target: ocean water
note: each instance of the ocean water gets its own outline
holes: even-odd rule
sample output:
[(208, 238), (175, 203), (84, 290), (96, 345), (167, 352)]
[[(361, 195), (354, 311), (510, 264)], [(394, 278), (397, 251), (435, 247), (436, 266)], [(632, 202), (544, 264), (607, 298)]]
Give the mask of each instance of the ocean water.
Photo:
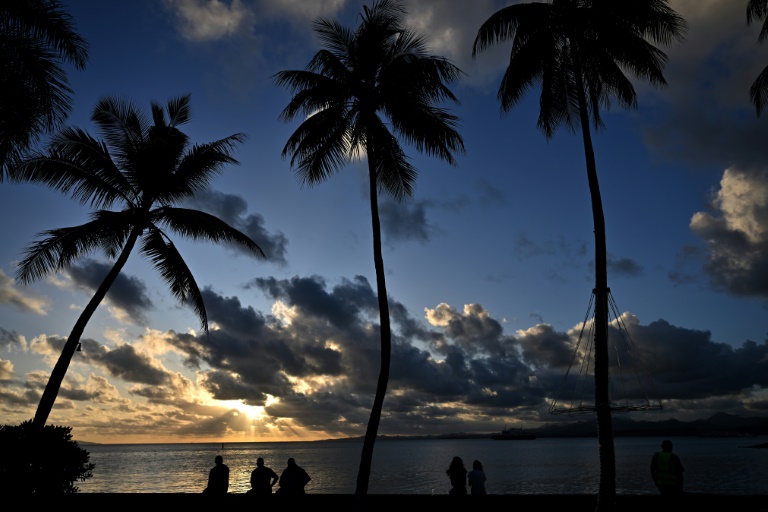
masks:
[[(230, 470), (230, 493), (243, 493), (248, 490), (250, 473), (258, 456), (279, 475), (291, 456), (312, 478), (306, 489), (307, 493), (326, 494), (354, 494), (362, 440), (276, 443), (99, 445), (83, 445), (95, 466), (93, 477), (77, 484), (83, 493), (199, 493), (206, 486), (208, 473), (216, 455), (222, 455)], [(486, 486), (489, 494), (594, 494), (598, 491), (599, 469), (597, 440), (590, 438), (541, 438), (531, 441), (496, 441), (487, 439), (437, 440), (381, 440), (376, 443), (368, 494), (447, 494), (450, 487), (445, 471), (454, 455), (461, 457), (469, 470), (474, 459), (482, 461), (487, 477)], [(768, 441), (768, 437), (729, 438), (673, 437), (674, 449), (685, 466), (685, 488), (686, 492), (738, 495), (768, 495), (768, 450), (749, 447)], [(659, 447), (661, 438), (615, 438), (617, 486), (618, 494), (656, 494), (649, 468), (652, 455)]]

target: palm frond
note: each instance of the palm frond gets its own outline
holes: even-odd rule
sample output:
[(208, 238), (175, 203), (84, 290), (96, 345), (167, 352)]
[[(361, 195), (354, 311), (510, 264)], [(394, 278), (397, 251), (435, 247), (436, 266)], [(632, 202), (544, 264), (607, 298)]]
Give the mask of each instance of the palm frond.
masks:
[(92, 215), (93, 220), (80, 226), (61, 228), (45, 231), (36, 235), (39, 239), (32, 243), (25, 249), (23, 258), (17, 265), (16, 279), (23, 284), (31, 283), (53, 272), (62, 270), (70, 266), (72, 262), (98, 249), (104, 250), (107, 255), (114, 256), (122, 246), (130, 229), (130, 224), (125, 222), (125, 217), (115, 213), (100, 211)]
[(290, 164), (300, 177), (302, 184), (308, 184), (313, 185), (324, 181), (348, 162), (352, 149), (350, 138), (350, 114), (345, 107), (334, 106), (320, 111), (306, 119), (294, 132), (289, 138), (282, 152), (283, 157), (292, 154)]
[(46, 154), (41, 153), (24, 161), (14, 169), (12, 180), (40, 183), (68, 195), (81, 204), (88, 204), (97, 208), (110, 208), (117, 200), (129, 204), (135, 199), (131, 188), (112, 160), (106, 146), (79, 128), (65, 128), (53, 138)]
[(5, 3), (2, 8), (4, 22), (13, 27), (12, 31), (16, 35), (36, 40), (42, 45), (53, 50), (55, 58), (71, 63), (77, 70), (83, 70), (87, 64), (89, 51), (89, 46), (86, 40), (75, 31), (75, 20), (70, 14), (62, 10), (59, 2), (24, 2), (16, 1)]
[(246, 235), (215, 216), (198, 210), (172, 207), (160, 207), (152, 212), (153, 223), (158, 226), (166, 226), (174, 232), (186, 238), (196, 241), (209, 241), (215, 243), (227, 243), (239, 246), (247, 250), (254, 255), (261, 258), (266, 257), (259, 245)]
[(495, 12), (483, 23), (479, 29), (473, 44), (472, 57), (476, 57), (477, 53), (485, 50), (491, 46), (515, 38), (519, 27), (523, 22), (526, 26), (544, 22), (549, 19), (551, 6), (545, 4), (528, 3), (510, 5)]
[(751, 103), (755, 105), (757, 115), (760, 116), (764, 108), (768, 103), (768, 65), (757, 77), (751, 86), (749, 91)]
[[(463, 139), (456, 127), (458, 123), (458, 117), (452, 114), (448, 110), (417, 102), (404, 102), (400, 105), (392, 101), (388, 111), (389, 117), (392, 121), (395, 132), (402, 137), (410, 144), (414, 145), (417, 150), (431, 156), (436, 156), (452, 165), (456, 165), (455, 154), (464, 154), (465, 150)], [(398, 105), (397, 110), (392, 110), (393, 105)]]
[(91, 119), (96, 123), (104, 137), (116, 156), (124, 161), (130, 161), (132, 156), (137, 152), (145, 137), (150, 125), (143, 112), (136, 106), (132, 100), (126, 98), (105, 96), (99, 99), (92, 112)]
[(168, 121), (169, 126), (176, 128), (180, 125), (188, 123), (191, 119), (191, 95), (188, 94), (172, 98), (167, 102), (166, 109), (169, 118)]
[(687, 22), (669, 6), (669, 0), (646, 0), (638, 2), (616, 2), (609, 0), (593, 0), (593, 8), (596, 12), (601, 13), (610, 18), (610, 23), (600, 23), (600, 29), (605, 30), (615, 30), (627, 34), (631, 33), (657, 44), (666, 46), (683, 40), (687, 31)]
[(413, 191), (413, 185), (417, 176), (417, 170), (409, 161), (396, 137), (388, 131), (383, 123), (372, 123), (368, 128), (368, 140), (367, 144), (368, 156), (372, 161), (376, 174), (376, 183), (380, 192), (384, 192), (399, 200), (412, 195)]
[(768, 0), (748, 0), (746, 11), (747, 17), (747, 24), (750, 25), (754, 22), (760, 21), (767, 17), (768, 17)]
[(577, 86), (575, 82), (575, 74), (570, 63), (570, 46), (561, 40), (557, 40), (542, 64), (541, 90), (539, 102), (539, 115), (537, 126), (547, 138), (552, 138), (558, 126), (564, 126), (573, 132), (580, 124)]
[(182, 158), (174, 175), (174, 179), (170, 185), (158, 195), (158, 200), (164, 204), (170, 204), (190, 197), (207, 187), (215, 176), (221, 174), (225, 165), (239, 165), (238, 160), (231, 156), (237, 145), (242, 143), (248, 138), (245, 134), (237, 133), (223, 139), (203, 144), (194, 145)]
[(163, 107), (159, 102), (155, 101), (151, 101), (150, 105), (152, 118), (154, 127), (166, 127), (165, 111)]
[[(313, 28), (323, 46), (335, 56), (342, 61), (354, 44), (354, 33), (346, 27), (341, 24), (338, 20), (321, 17), (317, 19), (313, 22)], [(307, 69), (313, 69), (311, 62)]]
[(747, 6), (747, 25), (750, 25), (754, 22), (764, 20), (761, 30), (758, 37), (758, 42), (761, 43), (765, 41), (766, 37), (768, 37), (768, 1), (764, 0), (749, 0)]
[[(348, 63), (348, 56), (339, 56), (332, 52), (325, 49), (321, 49), (314, 55), (312, 59), (306, 67), (306, 71), (320, 75), (317, 79), (317, 86), (325, 85), (326, 87), (331, 83), (335, 84), (337, 88), (344, 90), (349, 88), (353, 83), (354, 63)], [(305, 89), (308, 87), (304, 86), (301, 88)], [(337, 91), (336, 95), (340, 94)]]
[(290, 121), (297, 115), (301, 113), (308, 116), (331, 105), (345, 104), (350, 97), (351, 93), (344, 83), (317, 73), (306, 71), (285, 71), (275, 75), (276, 84), (285, 86), (295, 93), (289, 103), (278, 116), (281, 121)]
[(191, 304), (198, 318), (205, 333), (208, 334), (208, 325), (207, 314), (200, 290), (191, 272), (175, 246), (170, 241), (166, 242), (160, 231), (156, 229), (150, 229), (142, 238), (140, 252), (147, 257), (169, 287), (175, 298), (183, 304)]

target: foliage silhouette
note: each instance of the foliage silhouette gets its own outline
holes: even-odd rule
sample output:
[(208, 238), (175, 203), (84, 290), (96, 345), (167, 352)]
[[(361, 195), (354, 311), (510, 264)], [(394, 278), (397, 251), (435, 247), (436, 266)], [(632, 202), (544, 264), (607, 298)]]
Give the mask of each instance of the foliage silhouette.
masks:
[(314, 185), (324, 181), (359, 154), (367, 155), (374, 260), (380, 320), (381, 364), (374, 400), (364, 440), (355, 493), (359, 498), (367, 493), (374, 446), (388, 383), (391, 354), (391, 330), (381, 242), (378, 193), (387, 193), (399, 201), (410, 195), (418, 172), (409, 161), (399, 139), (414, 146), (417, 150), (455, 164), (454, 154), (464, 152), (463, 140), (456, 129), (457, 117), (437, 105), (444, 101), (459, 102), (446, 85), (463, 75), (462, 71), (446, 59), (428, 54), (426, 40), (403, 24), (404, 9), (400, 3), (392, 0), (380, 0), (362, 8), (360, 25), (353, 31), (334, 20), (318, 17), (313, 26), (324, 47), (316, 53), (304, 70), (281, 71), (275, 75), (276, 85), (288, 88), (294, 95), (279, 117), (284, 121), (290, 121), (300, 113), (307, 116), (290, 137), (282, 152), (283, 158), (291, 154), (291, 164), (304, 184)]
[(541, 85), (540, 110), (537, 127), (550, 139), (558, 127), (564, 126), (572, 131), (581, 128), (585, 154), (595, 233), (595, 338), (594, 342), (596, 410), (600, 459), (600, 480), (597, 510), (612, 510), (615, 505), (615, 452), (613, 443), (608, 374), (608, 304), (607, 257), (605, 223), (590, 129), (590, 119), (596, 130), (602, 127), (601, 108), (609, 108), (613, 98), (624, 108), (637, 107), (637, 95), (625, 71), (660, 87), (667, 85), (662, 73), (668, 57), (652, 43), (665, 44), (682, 39), (686, 26), (685, 21), (667, 5), (668, 0), (551, 0), (510, 5), (496, 12), (481, 25), (473, 45), (473, 56), (493, 44), (511, 40), (512, 45), (509, 63), (498, 91), (502, 112), (508, 112), (520, 102), (529, 89)]
[[(260, 258), (265, 256), (261, 248), (247, 236), (215, 216), (201, 211), (174, 206), (193, 197), (207, 186), (226, 164), (237, 164), (230, 152), (246, 137), (242, 134), (235, 134), (213, 142), (190, 146), (189, 137), (177, 128), (190, 120), (190, 97), (186, 95), (169, 100), (165, 106), (151, 102), (151, 120), (130, 101), (107, 96), (97, 102), (91, 117), (103, 134), (105, 142), (97, 140), (81, 129), (68, 127), (54, 137), (47, 152), (34, 155), (14, 169), (11, 177), (16, 181), (41, 183), (94, 208), (90, 221), (79, 226), (54, 229), (38, 234), (40, 238), (29, 246), (17, 269), (17, 279), (25, 284), (66, 268), (74, 261), (92, 251), (100, 249), (115, 262), (76, 322), (49, 379), (34, 417), (34, 424), (41, 429), (47, 420), (72, 357), (88, 322), (124, 266), (136, 243), (140, 241), (139, 252), (149, 260), (181, 304), (190, 303), (207, 335), (208, 321), (201, 293), (190, 270), (165, 230), (195, 241), (238, 244)], [(108, 210), (116, 204), (123, 208), (118, 211)]]
[(0, 2), (0, 105), (0, 182), (13, 165), (45, 134), (54, 133), (66, 119), (71, 107), (71, 91), (62, 64), (69, 63), (79, 70), (84, 69), (88, 58), (88, 44), (75, 30), (74, 19), (62, 9), (59, 1), (53, 0), (14, 0)]
[(41, 431), (33, 427), (32, 419), (17, 425), (0, 425), (0, 492), (5, 496), (16, 494), (47, 494), (76, 493), (79, 489), (74, 483), (93, 477), (94, 464), (89, 462), (91, 455), (76, 442), (72, 440), (71, 427), (46, 425)]
[[(768, 36), (768, 0), (748, 0), (747, 7), (747, 24), (762, 20), (763, 24), (758, 39), (758, 43), (763, 43)], [(750, 88), (750, 100), (755, 106), (757, 115), (760, 116), (763, 109), (768, 102), (768, 66), (766, 66), (754, 81)]]

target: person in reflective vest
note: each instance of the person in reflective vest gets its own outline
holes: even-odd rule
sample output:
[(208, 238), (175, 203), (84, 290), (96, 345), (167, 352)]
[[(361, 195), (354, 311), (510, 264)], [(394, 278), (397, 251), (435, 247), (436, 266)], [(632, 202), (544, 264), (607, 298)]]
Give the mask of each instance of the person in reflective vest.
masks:
[(662, 450), (654, 453), (651, 463), (651, 474), (654, 482), (659, 491), (663, 495), (682, 494), (683, 490), (683, 475), (684, 469), (679, 457), (671, 451), (673, 447), (672, 442), (668, 440), (664, 440), (661, 445)]

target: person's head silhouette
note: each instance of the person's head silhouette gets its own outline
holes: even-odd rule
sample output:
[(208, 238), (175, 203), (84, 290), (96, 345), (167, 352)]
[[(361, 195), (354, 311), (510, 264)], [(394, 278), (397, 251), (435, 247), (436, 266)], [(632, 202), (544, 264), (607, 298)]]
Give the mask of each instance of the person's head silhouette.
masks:
[(258, 457), (260, 458), (257, 458), (257, 466), (261, 467), (264, 466), (264, 459), (262, 457)]
[(220, 455), (219, 455), (215, 457), (215, 463), (218, 465), (223, 463), (223, 457)]
[(289, 467), (297, 465), (294, 459), (295, 458), (290, 458), (287, 460), (287, 464)]
[(483, 469), (481, 462), (479, 460), (475, 460), (473, 463), (473, 469), (476, 470), (482, 471)]
[(666, 452), (671, 452), (673, 448), (673, 443), (669, 440), (666, 440), (662, 441), (661, 446), (662, 450)]

